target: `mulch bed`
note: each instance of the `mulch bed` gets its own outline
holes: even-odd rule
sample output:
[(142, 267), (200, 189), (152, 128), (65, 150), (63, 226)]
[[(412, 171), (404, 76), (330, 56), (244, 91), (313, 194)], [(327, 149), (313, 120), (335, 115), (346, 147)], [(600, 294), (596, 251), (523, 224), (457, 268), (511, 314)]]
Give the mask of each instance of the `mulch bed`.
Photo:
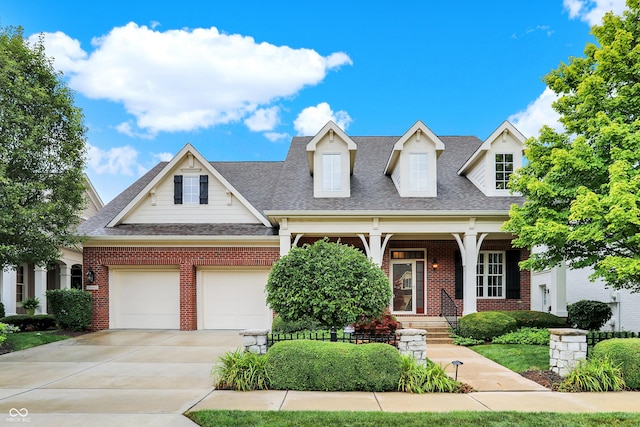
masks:
[(520, 374), (520, 375), (541, 385), (545, 387), (553, 390), (554, 386), (562, 382), (562, 377), (556, 373), (550, 370), (528, 370)]

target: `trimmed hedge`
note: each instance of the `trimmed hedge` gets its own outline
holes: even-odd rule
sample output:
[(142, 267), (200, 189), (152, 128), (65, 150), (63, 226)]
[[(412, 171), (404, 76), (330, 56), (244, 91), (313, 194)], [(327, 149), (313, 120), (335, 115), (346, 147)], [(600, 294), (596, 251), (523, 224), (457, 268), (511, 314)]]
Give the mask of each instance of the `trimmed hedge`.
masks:
[(283, 390), (320, 391), (396, 391), (402, 372), (402, 363), (400, 354), (396, 348), (386, 344), (376, 343), (360, 345), (307, 340), (295, 340), (276, 343), (267, 352), (267, 375), (271, 380), (271, 389)]
[(22, 315), (14, 315), (1, 318), (0, 323), (10, 324), (19, 327), (21, 332), (28, 331), (42, 331), (52, 329), (56, 327), (56, 321), (54, 316), (47, 314), (41, 314), (32, 316)]
[(529, 327), (532, 328), (556, 328), (567, 327), (568, 325), (567, 321), (563, 318), (554, 315), (550, 313), (528, 310), (517, 310), (513, 311), (499, 311), (510, 316), (516, 320), (517, 328)]
[(6, 316), (4, 304), (1, 301), (0, 303), (0, 318), (4, 318)]
[(487, 311), (469, 314), (460, 318), (458, 324), (458, 335), (465, 338), (470, 338), (487, 341), (495, 337), (517, 330), (517, 322), (513, 317), (498, 311)]
[(90, 328), (92, 319), (92, 296), (90, 292), (74, 289), (58, 289), (46, 291), (49, 308), (50, 313), (54, 315), (59, 328), (77, 331), (87, 330)]
[(608, 320), (613, 316), (612, 311), (608, 304), (600, 301), (590, 300), (582, 300), (575, 303), (567, 305), (568, 321), (571, 326), (576, 328), (590, 331), (593, 330), (598, 330), (605, 325)]
[(620, 365), (627, 388), (640, 390), (640, 338), (614, 338), (602, 341), (595, 345), (590, 356), (595, 359), (602, 359), (606, 358), (612, 361), (616, 365)]

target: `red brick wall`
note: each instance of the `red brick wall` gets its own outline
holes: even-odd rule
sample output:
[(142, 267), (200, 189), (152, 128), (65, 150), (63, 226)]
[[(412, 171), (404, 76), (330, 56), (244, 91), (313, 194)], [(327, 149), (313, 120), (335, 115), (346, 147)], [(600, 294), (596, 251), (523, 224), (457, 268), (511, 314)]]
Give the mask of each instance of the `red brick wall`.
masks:
[(196, 292), (196, 267), (201, 266), (271, 266), (279, 257), (279, 247), (210, 247), (206, 248), (156, 247), (112, 247), (108, 248), (92, 247), (85, 247), (83, 253), (85, 273), (91, 268), (95, 274), (95, 280), (94, 285), (98, 285), (98, 290), (90, 291), (93, 295), (93, 314), (92, 330), (109, 329), (109, 266), (130, 266), (134, 265), (145, 266), (180, 266), (180, 330), (193, 330), (197, 329)]

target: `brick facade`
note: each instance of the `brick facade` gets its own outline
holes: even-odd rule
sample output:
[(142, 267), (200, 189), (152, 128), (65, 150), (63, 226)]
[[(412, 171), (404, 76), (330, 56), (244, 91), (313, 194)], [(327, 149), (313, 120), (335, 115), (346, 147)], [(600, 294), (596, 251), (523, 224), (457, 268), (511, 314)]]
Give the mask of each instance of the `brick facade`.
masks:
[(92, 330), (109, 329), (109, 266), (175, 266), (180, 268), (180, 330), (193, 330), (197, 329), (196, 272), (198, 267), (207, 266), (218, 266), (222, 267), (237, 266), (271, 266), (279, 257), (279, 247), (134, 247), (84, 247), (84, 271), (93, 270), (95, 274), (95, 285), (99, 286), (97, 290), (90, 291), (93, 296), (93, 314)]

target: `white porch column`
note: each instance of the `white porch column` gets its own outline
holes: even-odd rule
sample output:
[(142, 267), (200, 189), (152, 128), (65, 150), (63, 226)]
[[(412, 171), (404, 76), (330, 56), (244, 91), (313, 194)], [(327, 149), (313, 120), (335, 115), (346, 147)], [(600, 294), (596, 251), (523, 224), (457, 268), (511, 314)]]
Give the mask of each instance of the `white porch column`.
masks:
[(34, 269), (34, 294), (33, 296), (38, 298), (40, 302), (40, 308), (35, 311), (38, 313), (46, 314), (47, 300), (46, 302), (47, 281), (47, 271), (45, 267), (36, 266)]
[(382, 245), (381, 234), (379, 230), (375, 230), (370, 233), (369, 240), (370, 256), (372, 260), (376, 265), (381, 266), (382, 264)]
[(70, 289), (71, 287), (71, 271), (70, 267), (66, 264), (62, 264), (59, 266), (60, 270), (60, 289)]
[(476, 243), (477, 232), (474, 230), (468, 230), (464, 236), (464, 283), (463, 287), (464, 291), (463, 310), (463, 316), (469, 314), (477, 312), (476, 281), (477, 269), (478, 249)]
[(16, 314), (16, 271), (12, 269), (13, 270), (5, 270), (0, 272), (0, 277), (2, 289), (2, 301), (4, 305), (5, 309), (5, 313), (7, 316)]
[(280, 238), (280, 255), (281, 257), (288, 254), (291, 248), (291, 233), (288, 227), (288, 223), (287, 218), (283, 218), (280, 222), (280, 228), (279, 232)]
[(555, 292), (555, 295), (550, 295), (552, 299), (552, 311), (556, 316), (565, 317), (568, 315), (567, 310), (566, 285), (566, 271), (567, 269), (566, 264), (563, 260), (559, 266), (552, 268), (552, 274), (555, 274), (554, 279), (556, 286), (552, 288), (551, 292)]

